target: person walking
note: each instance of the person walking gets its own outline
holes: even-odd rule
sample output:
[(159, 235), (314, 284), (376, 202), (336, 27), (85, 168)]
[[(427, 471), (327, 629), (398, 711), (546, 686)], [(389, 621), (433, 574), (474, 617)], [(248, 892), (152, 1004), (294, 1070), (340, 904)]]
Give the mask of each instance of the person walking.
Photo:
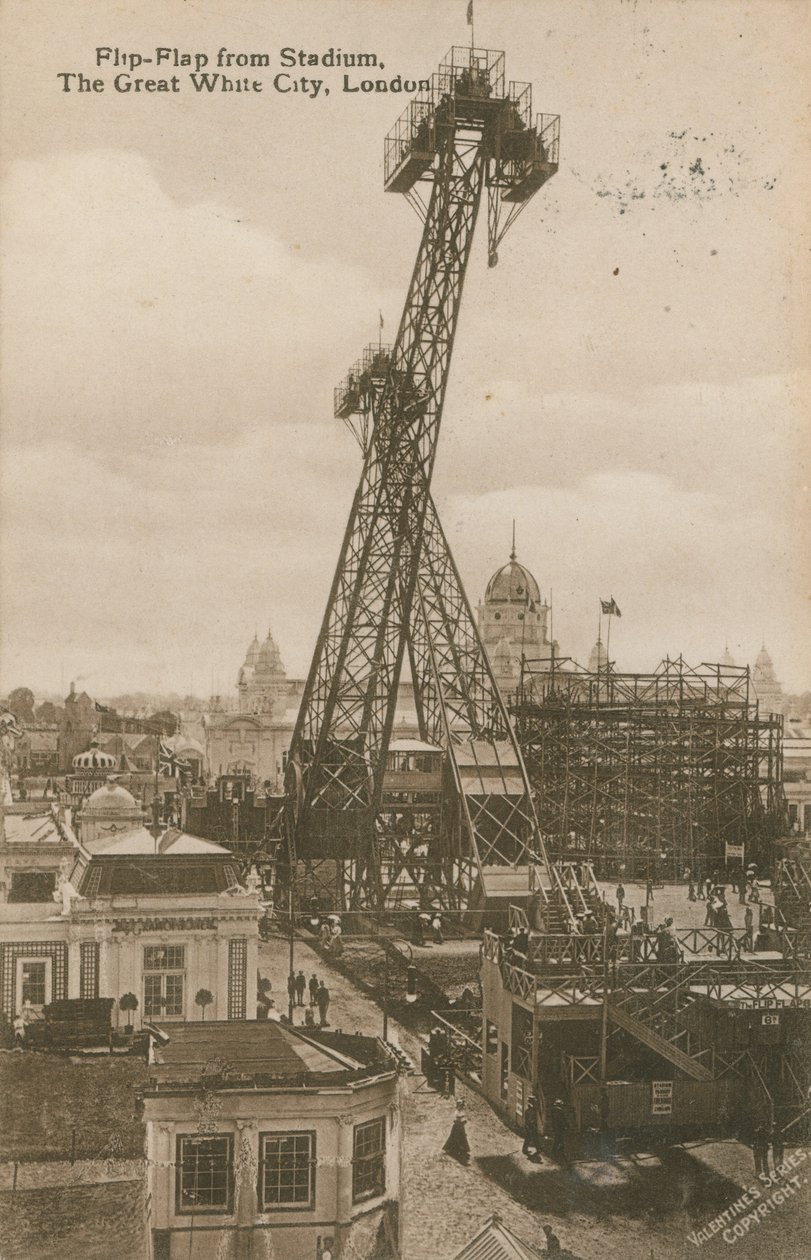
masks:
[(654, 901), (654, 896), (653, 883), (651, 878), (647, 878), (646, 883), (646, 905)]
[(320, 1027), (328, 1026), (327, 1016), (330, 1002), (330, 992), (322, 980), (319, 986), (317, 993), (317, 1002), (319, 1013)]
[(761, 1122), (756, 1125), (752, 1137), (752, 1146), (755, 1172), (757, 1177), (768, 1177), (769, 1173), (768, 1161), (769, 1139), (769, 1133), (766, 1125)]
[(295, 974), (292, 970), (289, 974), (287, 981), (287, 989), (289, 1002), (289, 1006), (292, 1008), (296, 1002), (296, 978)]
[(544, 1225), (543, 1228), (546, 1238), (546, 1245), (545, 1256), (559, 1256), (562, 1252), (560, 1241), (550, 1225)]
[(753, 912), (751, 906), (747, 905), (745, 911), (744, 920), (745, 934), (745, 945), (748, 952), (753, 952), (754, 948), (753, 917)]
[(431, 925), (433, 933), (434, 942), (440, 945), (444, 943), (444, 938), (442, 930), (442, 921), (439, 913), (435, 913), (431, 921)]
[(464, 1165), (468, 1165), (470, 1161), (470, 1147), (466, 1131), (466, 1119), (463, 1100), (458, 1100), (456, 1106), (456, 1112), (450, 1134), (443, 1147), (443, 1151)]
[(551, 1111), (551, 1123), (553, 1138), (552, 1155), (558, 1162), (562, 1162), (565, 1157), (566, 1117), (565, 1106), (562, 1099), (558, 1098), (553, 1104)]
[(618, 912), (621, 918), (623, 910), (623, 905), (625, 897), (625, 889), (621, 882), (619, 882), (616, 891), (616, 898), (618, 906)]
[(688, 902), (696, 902), (696, 891), (694, 883), (692, 877), (688, 880)]
[(535, 1095), (531, 1094), (528, 1101), (524, 1116), (524, 1136), (522, 1148), (522, 1153), (528, 1156), (533, 1162), (542, 1163), (539, 1151), (539, 1124), (538, 1101)]
[(303, 971), (299, 970), (295, 977), (295, 982), (296, 1004), (300, 1006), (304, 1006), (304, 995), (306, 990), (307, 984), (306, 978)]
[(311, 1008), (317, 1005), (317, 994), (319, 987), (319, 981), (314, 972), (309, 981), (309, 1003)]

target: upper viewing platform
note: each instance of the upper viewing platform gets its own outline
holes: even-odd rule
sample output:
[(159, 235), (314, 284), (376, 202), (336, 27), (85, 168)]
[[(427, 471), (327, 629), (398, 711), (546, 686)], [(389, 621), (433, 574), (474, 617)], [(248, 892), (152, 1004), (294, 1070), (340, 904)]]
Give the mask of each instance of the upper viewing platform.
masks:
[(457, 131), (476, 130), (485, 136), (489, 186), (499, 188), (505, 200), (522, 204), (558, 169), (559, 116), (538, 114), (533, 121), (531, 85), (512, 81), (505, 85), (505, 59), (502, 51), (454, 46), (432, 76), (430, 90), (413, 99), (386, 138), (384, 152), (384, 182), (386, 191), (408, 193), (417, 181), (432, 179), (438, 154)]

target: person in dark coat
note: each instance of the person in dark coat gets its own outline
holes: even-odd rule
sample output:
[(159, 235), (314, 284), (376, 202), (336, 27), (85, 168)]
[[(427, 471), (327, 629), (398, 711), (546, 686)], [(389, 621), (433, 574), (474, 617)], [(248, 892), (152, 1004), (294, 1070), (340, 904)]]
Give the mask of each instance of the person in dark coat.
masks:
[(295, 973), (291, 971), (289, 974), (287, 982), (287, 989), (289, 1000), (291, 1006), (295, 1004), (296, 986), (296, 978)]
[(317, 993), (317, 1003), (319, 1012), (320, 1026), (328, 1026), (327, 1015), (330, 1002), (330, 992), (322, 980)]
[(536, 1097), (533, 1093), (529, 1098), (524, 1116), (524, 1136), (522, 1152), (535, 1162), (541, 1162), (539, 1151), (539, 1123), (538, 1102)]
[(769, 1175), (768, 1159), (769, 1141), (769, 1133), (765, 1124), (759, 1122), (753, 1131), (752, 1140), (752, 1146), (755, 1172), (758, 1177)]
[(552, 1157), (561, 1162), (565, 1157), (565, 1140), (567, 1123), (566, 1118), (565, 1105), (559, 1097), (553, 1104), (550, 1118), (553, 1137)]
[(450, 1134), (442, 1150), (462, 1164), (467, 1165), (470, 1161), (470, 1148), (466, 1130), (466, 1120), (463, 1102), (458, 1102), (455, 1116)]
[(310, 1006), (313, 1007), (317, 1005), (317, 995), (320, 983), (314, 972), (309, 979), (309, 998)]
[(296, 1003), (300, 1006), (304, 1006), (304, 996), (307, 985), (306, 977), (301, 969), (295, 976), (295, 983)]
[(779, 1175), (778, 1170), (784, 1159), (784, 1144), (782, 1132), (778, 1126), (774, 1126), (772, 1130), (771, 1139), (774, 1174)]
[(562, 1251), (560, 1241), (550, 1225), (544, 1225), (543, 1228), (546, 1238), (546, 1249), (545, 1254), (548, 1256), (560, 1256)]

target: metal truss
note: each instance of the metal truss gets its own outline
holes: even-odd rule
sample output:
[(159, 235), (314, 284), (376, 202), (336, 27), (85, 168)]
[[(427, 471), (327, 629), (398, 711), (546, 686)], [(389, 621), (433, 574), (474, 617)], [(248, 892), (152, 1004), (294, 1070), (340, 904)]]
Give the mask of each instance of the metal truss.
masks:
[[(503, 54), (455, 48), (440, 68), (433, 98), (408, 111), (386, 144), (387, 185), (408, 194), (417, 178), (431, 182), (421, 243), (386, 375), (372, 372), (372, 354), (365, 377), (366, 411), (355, 430), (364, 451), (364, 463), (291, 745), (286, 783), (290, 805), (290, 863), (342, 863), (341, 902), (350, 907), (386, 905), (404, 878), (439, 897), (443, 904), (465, 904), (474, 875), (488, 866), (521, 863), (538, 847), (538, 835), (525, 768), (430, 496), (430, 483), (464, 280), (484, 187), (498, 177), (505, 197), (512, 188), (508, 169), (498, 156), (499, 137), (515, 104), (503, 95)], [(423, 737), (448, 751), (459, 817), (437, 820), (438, 835), (399, 835), (396, 814), (383, 800), (383, 776), (406, 647)], [(539, 174), (536, 150), (532, 159), (515, 168), (522, 182), (522, 203), (554, 171), (549, 164)], [(347, 420), (354, 413), (355, 372), (336, 391), (336, 414)]]
[(726, 843), (745, 846), (747, 860), (758, 860), (781, 829), (784, 805), (780, 783), (782, 721), (777, 717), (761, 717), (751, 693), (748, 669), (707, 664), (692, 668), (680, 658), (664, 660), (653, 674), (620, 674), (603, 669), (594, 674), (568, 661), (524, 663), (522, 683), (509, 705), (530, 774), (540, 826), (553, 853), (577, 857), (581, 852), (608, 870), (624, 862), (628, 875), (681, 873), (683, 866), (704, 868), (724, 860)]

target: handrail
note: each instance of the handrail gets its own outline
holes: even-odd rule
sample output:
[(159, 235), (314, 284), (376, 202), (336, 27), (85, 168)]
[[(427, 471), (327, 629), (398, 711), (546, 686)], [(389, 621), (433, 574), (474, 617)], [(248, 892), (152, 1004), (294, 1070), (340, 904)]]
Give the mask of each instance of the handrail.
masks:
[(570, 923), (573, 928), (576, 926), (576, 916), (573, 911), (557, 866), (554, 864), (550, 864), (550, 870), (564, 907), (568, 914)]

